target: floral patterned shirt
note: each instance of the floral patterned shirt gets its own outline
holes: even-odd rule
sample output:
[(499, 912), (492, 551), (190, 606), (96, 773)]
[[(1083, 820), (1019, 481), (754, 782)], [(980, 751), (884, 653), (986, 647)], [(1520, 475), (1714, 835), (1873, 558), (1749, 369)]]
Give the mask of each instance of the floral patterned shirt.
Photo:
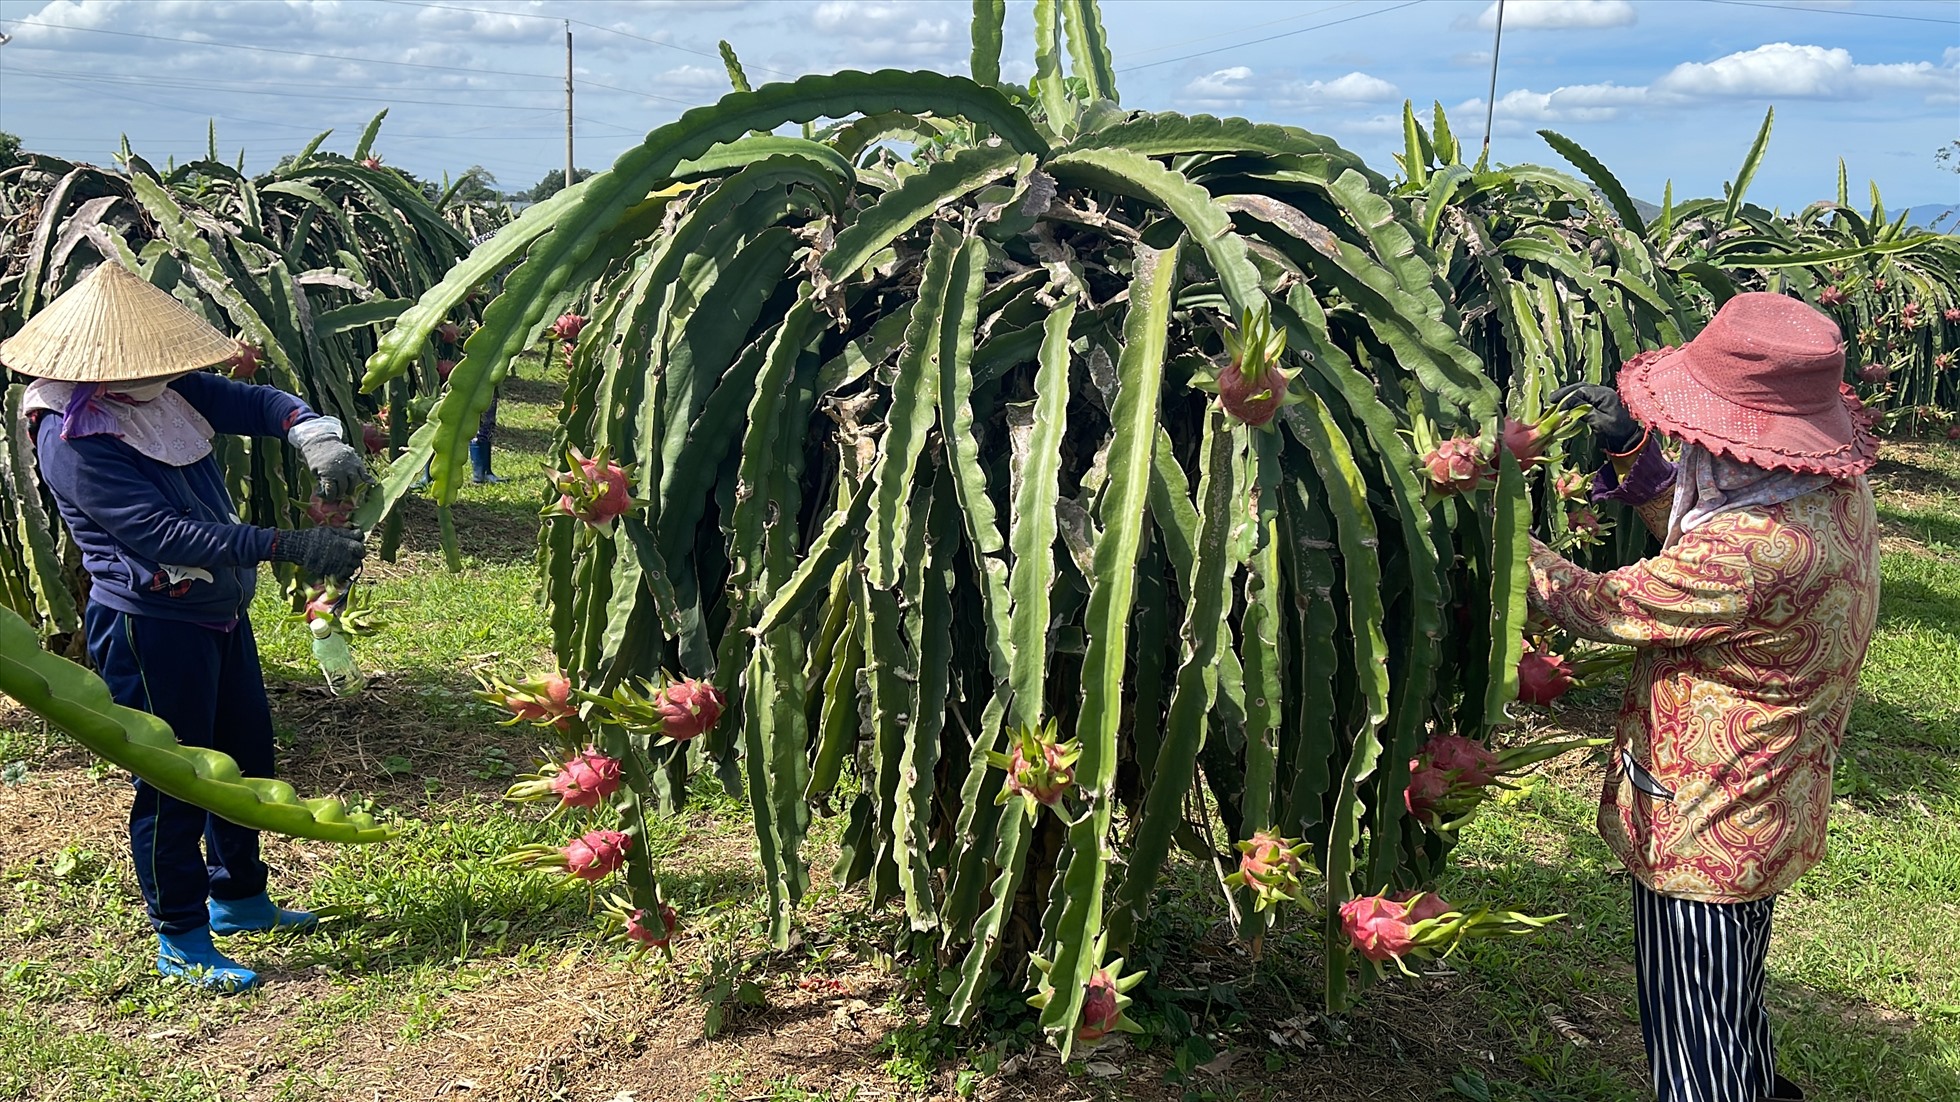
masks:
[(1779, 893), (1824, 856), (1834, 766), (1877, 613), (1879, 588), (1876, 514), (1869, 484), (1860, 476), (1776, 505), (1720, 514), (1654, 557), (1605, 574), (1586, 572), (1534, 541), (1529, 594), (1533, 612), (1580, 637), (1639, 648), (1618, 718), (1599, 819), (1601, 835), (1637, 878), (1662, 895), (1716, 903), (1751, 901)]

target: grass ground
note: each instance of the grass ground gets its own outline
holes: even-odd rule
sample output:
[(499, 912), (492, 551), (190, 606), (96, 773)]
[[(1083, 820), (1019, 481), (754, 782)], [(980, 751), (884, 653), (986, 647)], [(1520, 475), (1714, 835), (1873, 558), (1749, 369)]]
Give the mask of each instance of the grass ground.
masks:
[[(546, 649), (528, 538), (549, 425), (547, 385), (519, 379), (507, 387), (498, 464), (513, 483), (470, 489), (457, 515), (466, 572), (444, 573), (430, 514), (411, 511), (402, 559), (367, 571), (389, 628), (359, 647), (363, 663), (386, 674), (356, 699), (320, 692), (303, 633), (268, 599), (256, 611), (288, 776), (305, 791), (359, 794), (413, 821), (395, 841), (367, 848), (267, 839), (282, 896), (348, 911), (313, 938), (235, 938), (234, 950), (273, 981), (260, 995), (219, 1001), (154, 976), (122, 838), (127, 781), (13, 711), (0, 719), (0, 1100), (557, 1099), (609, 1102), (844, 1102), (848, 1099), (1439, 1100), (1618, 1102), (1640, 1098), (1642, 1060), (1632, 995), (1628, 883), (1591, 831), (1597, 771), (1583, 760), (1563, 763), (1471, 825), (1443, 893), (1570, 916), (1536, 939), (1480, 944), (1418, 982), (1378, 985), (1348, 1017), (1324, 1018), (1311, 1001), (1312, 933), (1296, 920), (1268, 940), (1257, 965), (1230, 939), (1209, 872), (1182, 866), (1156, 919), (1159, 946), (1137, 1013), (1151, 1032), (1065, 1068), (1034, 1043), (1008, 992), (978, 1028), (955, 1035), (933, 1028), (908, 957), (885, 955), (895, 924), (825, 878), (836, 822), (818, 822), (813, 885), (792, 950), (773, 954), (756, 934), (759, 909), (745, 809), (710, 787), (651, 841), (686, 925), (674, 963), (631, 962), (596, 935), (585, 891), (487, 862), (515, 843), (557, 839), (561, 826), (496, 799), (534, 749), (470, 696), (476, 672), (523, 673)], [(1771, 966), (1782, 1066), (1825, 1102), (1949, 1102), (1960, 1097), (1960, 576), (1960, 449), (1900, 444), (1875, 477), (1887, 530), (1882, 619), (1839, 770), (1829, 858), (1779, 902)], [(1598, 687), (1533, 718), (1537, 728), (1598, 731), (1617, 687)], [(703, 1036), (711, 1004), (726, 1020), (714, 1038)]]

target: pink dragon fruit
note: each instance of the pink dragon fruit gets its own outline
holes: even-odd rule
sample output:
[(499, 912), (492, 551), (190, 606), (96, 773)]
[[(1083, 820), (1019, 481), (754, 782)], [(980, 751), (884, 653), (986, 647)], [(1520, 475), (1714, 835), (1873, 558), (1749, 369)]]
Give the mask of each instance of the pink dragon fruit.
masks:
[(386, 431), (372, 422), (363, 422), (361, 428), (363, 447), (366, 454), (373, 455), (385, 453), (389, 445), (388, 435)]
[(661, 718), (661, 734), (678, 742), (690, 740), (712, 728), (718, 720), (725, 706), (725, 695), (708, 682), (692, 678), (687, 678), (663, 688), (654, 701)]
[(1239, 364), (1234, 363), (1227, 366), (1218, 376), (1219, 402), (1228, 414), (1253, 427), (1269, 424), (1281, 407), (1285, 381), (1276, 369), (1269, 369), (1251, 377), (1243, 374)]
[(1950, 441), (1960, 441), (1960, 422), (1957, 422), (1952, 425), (1950, 425), (1946, 433), (1946, 438)]
[(1882, 277), (1878, 277), (1873, 280), (1872, 285), (1874, 290), (1878, 292), (1882, 292), (1886, 289), (1887, 281)]
[(554, 511), (574, 517), (596, 527), (605, 527), (615, 518), (629, 511), (633, 505), (628, 474), (624, 468), (605, 459), (603, 449), (598, 457), (588, 458), (573, 447), (569, 453), (576, 469), (555, 474), (554, 485), (562, 493)]
[(1826, 307), (1836, 307), (1840, 305), (1846, 300), (1846, 296), (1839, 286), (1831, 284), (1818, 293), (1819, 304)]
[(1866, 383), (1876, 385), (1882, 385), (1888, 383), (1892, 373), (1890, 367), (1886, 365), (1873, 363), (1862, 366), (1858, 372), (1860, 379)]
[(455, 366), (455, 361), (447, 359), (439, 359), (436, 364), (436, 371), (440, 380), (444, 382), (448, 381)]
[(1256, 910), (1263, 911), (1283, 900), (1298, 901), (1301, 888), (1301, 872), (1304, 867), (1303, 855), (1308, 845), (1303, 841), (1283, 838), (1273, 831), (1260, 831), (1238, 844), (1241, 854), (1239, 870), (1225, 878), (1228, 884), (1249, 889), (1255, 894)]
[(1942, 316), (1945, 321), (1949, 323), (1960, 323), (1960, 307), (1947, 307), (1942, 310)]
[(435, 331), (439, 341), (445, 344), (453, 344), (457, 342), (460, 334), (459, 326), (452, 322), (443, 322)]
[(1119, 1028), (1122, 1009), (1119, 1002), (1121, 993), (1117, 989), (1115, 978), (1105, 969), (1098, 969), (1090, 977), (1085, 986), (1080, 1025), (1075, 1033), (1078, 1042), (1093, 1044)]
[(1933, 364), (1936, 369), (1943, 371), (1951, 369), (1955, 363), (1955, 355), (1951, 352), (1943, 352), (1934, 356)]
[(248, 381), (256, 375), (262, 362), (262, 354), (256, 346), (242, 341), (236, 342), (237, 349), (231, 357), (224, 361), (231, 378), (242, 381)]
[(1522, 468), (1528, 469), (1544, 460), (1548, 441), (1538, 425), (1522, 422), (1506, 416), (1501, 433), (1501, 443)]
[(1433, 485), (1440, 493), (1451, 494), (1475, 488), (1488, 474), (1488, 466), (1475, 439), (1470, 437), (1457, 437), (1444, 441), (1422, 458), (1424, 466)]
[(382, 158), (377, 155), (371, 155), (361, 159), (360, 164), (365, 168), (371, 170), (379, 170), (382, 166)]
[(1451, 795), (1455, 786), (1448, 773), (1418, 757), (1410, 761), (1410, 781), (1405, 790), (1405, 807), (1410, 815), (1425, 821), (1437, 815), (1443, 800)]
[(671, 956), (670, 940), (679, 927), (676, 910), (662, 902), (657, 908), (657, 914), (643, 908), (635, 909), (627, 916), (624, 931), (628, 940), (652, 948), (657, 948)]
[(1596, 514), (1591, 509), (1572, 509), (1567, 511), (1566, 517), (1568, 526), (1571, 530), (1591, 536), (1598, 536), (1601, 531), (1601, 524)]
[(592, 749), (588, 749), (563, 764), (549, 781), (550, 791), (558, 796), (563, 806), (575, 808), (595, 808), (621, 788), (621, 767), (619, 762)]
[(567, 871), (577, 878), (589, 881), (597, 881), (617, 870), (623, 863), (633, 840), (627, 835), (615, 830), (593, 830), (567, 844), (562, 851)]
[(1439, 918), (1455, 910), (1438, 895), (1432, 892), (1402, 893), (1392, 897), (1392, 901), (1403, 904), (1405, 908), (1405, 919), (1411, 926), (1422, 921)]
[(1535, 705), (1546, 705), (1562, 696), (1571, 688), (1573, 680), (1570, 665), (1560, 656), (1550, 652), (1527, 650), (1518, 664), (1519, 690), (1518, 700)]
[(530, 723), (568, 731), (571, 719), (577, 714), (578, 705), (572, 698), (573, 683), (561, 672), (554, 672), (514, 686), (492, 680), (477, 695), (479, 699), (508, 709), (512, 714), (509, 724)]
[(1368, 960), (1380, 963), (1393, 959), (1398, 961), (1415, 947), (1410, 934), (1411, 922), (1405, 905), (1378, 895), (1352, 899), (1341, 905), (1340, 914), (1343, 928), (1355, 950)]
[(1439, 734), (1431, 738), (1424, 747), (1424, 753), (1435, 767), (1446, 774), (1452, 774), (1458, 782), (1477, 787), (1489, 785), (1496, 779), (1498, 766), (1497, 755), (1477, 741), (1457, 735)]
[(1075, 783), (1073, 768), (1081, 753), (1080, 743), (1072, 740), (1064, 742), (1059, 739), (1057, 722), (1051, 718), (1040, 731), (1024, 728), (1013, 734), (1009, 753), (990, 751), (986, 754), (991, 765), (1006, 771), (1005, 783), (996, 798), (996, 804), (1004, 804), (1017, 797), (1023, 800), (1030, 819), (1038, 814), (1041, 807), (1057, 807), (1066, 793)]
[(1909, 328), (1915, 327), (1920, 319), (1921, 307), (1919, 303), (1909, 301), (1901, 307), (1901, 318), (1904, 325)]
[(1566, 471), (1559, 474), (1554, 480), (1554, 491), (1561, 500), (1581, 500), (1589, 494), (1590, 480), (1578, 471)]
[(1269, 314), (1262, 309), (1251, 313), (1240, 326), (1228, 328), (1222, 333), (1228, 363), (1216, 376), (1214, 382), (1220, 405), (1230, 416), (1252, 427), (1261, 428), (1268, 426), (1283, 407), (1298, 400), (1290, 391), (1290, 383), (1297, 370), (1282, 368), (1279, 362), (1285, 352), (1285, 332), (1272, 326)]
[(356, 507), (352, 501), (326, 502), (316, 494), (309, 500), (305, 515), (318, 527), (345, 527), (350, 521)]
[(576, 342), (582, 330), (589, 320), (586, 316), (568, 312), (558, 317), (551, 327), (551, 334), (561, 341), (569, 343)]

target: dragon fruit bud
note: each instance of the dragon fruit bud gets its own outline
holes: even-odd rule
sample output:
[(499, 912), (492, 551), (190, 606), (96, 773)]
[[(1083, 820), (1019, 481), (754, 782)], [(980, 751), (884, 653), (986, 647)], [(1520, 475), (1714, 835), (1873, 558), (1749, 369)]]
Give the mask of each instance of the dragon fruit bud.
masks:
[(677, 912), (671, 907), (663, 903), (658, 905), (658, 914), (643, 908), (633, 910), (626, 918), (625, 935), (630, 940), (650, 947), (669, 950), (671, 938), (678, 928)]
[(441, 342), (447, 344), (457, 343), (460, 333), (459, 327), (453, 322), (445, 322), (436, 328), (436, 335)]
[(1945, 321), (1949, 323), (1960, 323), (1960, 307), (1947, 307), (1942, 310), (1942, 316)]
[(1501, 443), (1523, 469), (1543, 461), (1547, 445), (1547, 440), (1538, 425), (1530, 424), (1506, 417), (1502, 428)]
[(1882, 385), (1888, 382), (1891, 376), (1891, 368), (1883, 364), (1867, 364), (1860, 368), (1858, 372), (1860, 379), (1869, 384)]
[(560, 315), (553, 324), (551, 330), (552, 335), (563, 342), (576, 342), (589, 318), (570, 312)]
[(589, 881), (602, 879), (619, 868), (624, 861), (632, 841), (625, 833), (612, 830), (593, 830), (567, 844), (562, 851), (567, 871), (577, 878)]
[(1239, 870), (1226, 878), (1227, 883), (1252, 890), (1256, 898), (1256, 909), (1263, 911), (1283, 900), (1298, 900), (1304, 863), (1301, 856), (1306, 847), (1305, 843), (1283, 838), (1271, 831), (1261, 831), (1239, 844), (1241, 855)]
[(1437, 769), (1454, 776), (1461, 783), (1476, 787), (1487, 786), (1496, 779), (1498, 768), (1498, 757), (1480, 742), (1462, 736), (1442, 734), (1432, 737), (1424, 747), (1424, 751), (1429, 760)]
[(382, 166), (382, 158), (376, 155), (371, 155), (362, 159), (360, 163), (365, 168), (371, 170), (379, 170)]
[(678, 741), (690, 740), (712, 728), (719, 718), (725, 705), (725, 695), (709, 682), (688, 678), (664, 687), (655, 701), (661, 720), (661, 732), (665, 737)]
[(1841, 305), (1847, 297), (1838, 285), (1833, 284), (1828, 286), (1819, 292), (1818, 298), (1819, 304), (1828, 307), (1835, 307)]
[(455, 361), (447, 359), (439, 359), (436, 364), (436, 371), (440, 380), (444, 382), (448, 381), (455, 366)]
[(1424, 466), (1433, 485), (1442, 493), (1453, 493), (1473, 488), (1485, 477), (1488, 468), (1475, 439), (1468, 437), (1457, 437), (1443, 442), (1423, 458)]
[(1414, 948), (1407, 909), (1404, 905), (1378, 895), (1350, 899), (1339, 908), (1342, 926), (1354, 949), (1367, 959), (1378, 963), (1400, 958)]
[(231, 357), (224, 361), (231, 377), (241, 381), (251, 380), (256, 374), (262, 361), (262, 354), (256, 346), (242, 341), (236, 342), (237, 349)]
[(1518, 700), (1535, 705), (1546, 705), (1562, 696), (1571, 688), (1573, 681), (1570, 667), (1561, 656), (1548, 652), (1532, 650), (1525, 653), (1518, 664), (1519, 690)]
[(551, 778), (550, 791), (559, 797), (563, 807), (595, 808), (621, 788), (621, 768), (619, 762), (593, 750), (588, 750), (568, 761)]

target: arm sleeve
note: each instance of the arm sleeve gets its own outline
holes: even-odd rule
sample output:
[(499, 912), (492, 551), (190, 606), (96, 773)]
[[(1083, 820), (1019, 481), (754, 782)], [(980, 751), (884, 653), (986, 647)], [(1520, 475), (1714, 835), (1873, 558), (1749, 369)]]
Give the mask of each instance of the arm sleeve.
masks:
[(1671, 510), (1670, 492), (1675, 485), (1677, 474), (1676, 466), (1666, 458), (1659, 441), (1650, 435), (1624, 477), (1610, 460), (1595, 473), (1591, 495), (1593, 502), (1617, 502), (1631, 507), (1655, 535), (1664, 539)]
[(139, 467), (137, 458), (122, 444), (106, 438), (89, 438), (40, 448), (43, 474), (52, 489), (90, 519), (117, 544), (154, 563), (196, 567), (253, 565), (269, 557), (276, 534), (275, 529), (193, 519), (171, 504)]
[(212, 372), (200, 372), (183, 377), (171, 384), (219, 433), (230, 435), (282, 437), (295, 425), (319, 416), (299, 398), (273, 387), (252, 385), (231, 380)]
[(1749, 612), (1751, 586), (1745, 558), (1723, 540), (1701, 538), (1693, 532), (1659, 555), (1604, 574), (1584, 570), (1533, 539), (1528, 596), (1533, 612), (1577, 636), (1596, 641), (1641, 646), (1679, 646), (1709, 642), (1732, 635), (1743, 627)]

